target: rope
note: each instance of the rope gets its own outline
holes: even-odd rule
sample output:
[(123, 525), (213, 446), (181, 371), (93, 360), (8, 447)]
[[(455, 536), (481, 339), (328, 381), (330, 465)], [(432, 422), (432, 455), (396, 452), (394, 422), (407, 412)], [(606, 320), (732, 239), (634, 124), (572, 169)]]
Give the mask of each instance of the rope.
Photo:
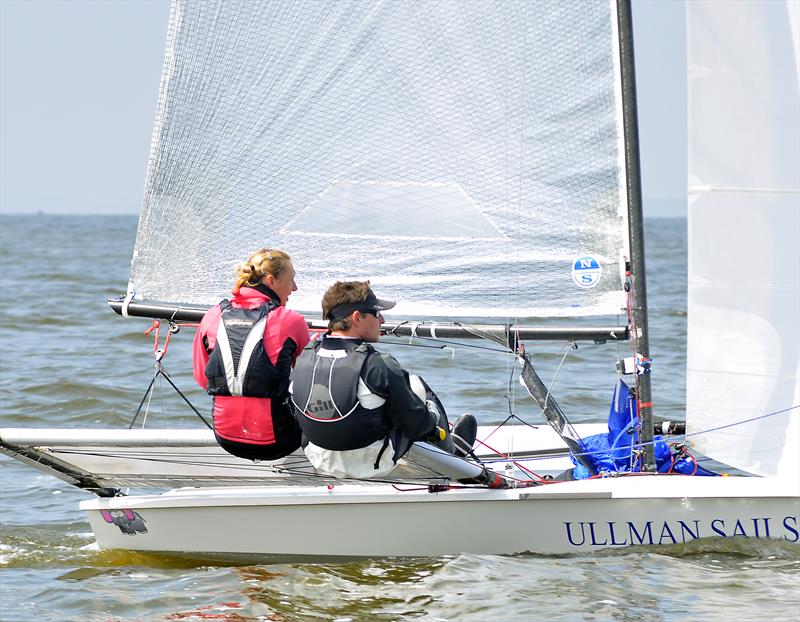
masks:
[[(626, 270), (626, 306), (629, 325), (630, 329), (633, 363), (634, 394), (636, 406), (636, 413), (638, 417), (636, 441), (638, 441), (636, 445), (640, 451), (645, 445), (641, 443), (642, 427), (641, 411), (642, 405), (640, 401), (637, 341), (637, 328), (633, 306), (634, 302), (633, 295), (633, 282), (634, 278), (630, 269)], [(637, 456), (633, 462), (634, 466), (641, 456)], [(634, 453), (632, 448), (632, 458)]]
[(177, 333), (181, 326), (199, 326), (195, 324), (177, 324), (170, 320), (168, 332), (162, 348), (159, 348), (159, 337), (161, 324), (160, 320), (155, 320), (144, 334), (148, 335), (154, 332), (154, 341), (153, 350), (155, 358), (155, 372), (141, 400), (128, 429), (133, 428), (146, 401), (147, 405), (142, 426), (145, 423), (154, 391), (155, 384), (158, 378), (163, 376), (171, 386), (207, 427), (213, 431), (213, 425), (209, 423), (178, 387), (164, 369), (162, 363), (166, 355), (172, 334)]
[[(531, 475), (536, 479), (532, 479), (529, 481), (538, 481), (536, 482), (546, 481), (544, 477), (536, 473), (510, 457), (487, 444), (484, 440), (478, 440), (478, 443), (495, 453), (506, 461), (509, 461), (522, 471)], [(515, 478), (508, 476), (504, 476), (510, 479), (514, 479), (517, 481), (526, 481), (524, 480), (518, 480)]]
[(800, 408), (800, 403), (781, 410), (739, 421), (709, 429), (682, 435), (686, 438), (705, 434), (740, 425), (774, 416)]
[(213, 427), (202, 415), (197, 409), (189, 400), (180, 390), (175, 384), (163, 368), (159, 367), (159, 371), (180, 396), (186, 403), (195, 413), (208, 428), (213, 431)]
[(160, 320), (155, 320), (150, 327), (143, 333), (148, 336), (151, 332), (155, 332), (154, 337), (154, 343), (153, 350), (157, 361), (162, 359), (166, 355), (172, 334), (178, 330), (178, 326), (170, 321), (169, 328), (166, 339), (165, 340), (163, 349), (159, 349), (159, 337), (161, 324)]

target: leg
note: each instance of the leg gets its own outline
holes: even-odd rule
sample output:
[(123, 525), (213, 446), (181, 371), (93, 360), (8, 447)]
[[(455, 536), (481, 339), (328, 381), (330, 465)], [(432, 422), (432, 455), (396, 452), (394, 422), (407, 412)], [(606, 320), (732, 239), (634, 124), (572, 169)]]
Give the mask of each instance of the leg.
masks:
[(434, 443), (439, 447), (449, 453), (455, 453), (455, 449), (449, 429), (449, 424), (445, 410), (438, 397), (425, 381), (418, 375), (410, 374), (409, 377), (411, 387), (415, 394), (425, 403), (428, 410), (437, 422), (437, 426), (446, 432), (444, 440), (439, 440)]
[(464, 414), (454, 424), (452, 435), (449, 430), (449, 426), (444, 407), (434, 392), (420, 376), (410, 374), (409, 378), (412, 389), (421, 400), (425, 402), (428, 409), (437, 420), (438, 426), (446, 431), (446, 440), (435, 443), (446, 451), (465, 458), (472, 450), (477, 434), (477, 422), (474, 416), (470, 414)]

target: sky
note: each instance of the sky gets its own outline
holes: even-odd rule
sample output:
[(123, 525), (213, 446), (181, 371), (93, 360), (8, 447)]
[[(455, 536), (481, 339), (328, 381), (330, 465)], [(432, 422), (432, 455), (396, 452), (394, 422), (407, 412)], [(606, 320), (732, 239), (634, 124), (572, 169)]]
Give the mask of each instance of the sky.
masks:
[[(65, 213), (139, 213), (160, 78), (169, 8), (169, 0), (0, 0), (0, 213), (30, 212)], [(685, 216), (686, 187), (685, 34), (683, 0), (633, 0), (642, 180), (645, 216)]]

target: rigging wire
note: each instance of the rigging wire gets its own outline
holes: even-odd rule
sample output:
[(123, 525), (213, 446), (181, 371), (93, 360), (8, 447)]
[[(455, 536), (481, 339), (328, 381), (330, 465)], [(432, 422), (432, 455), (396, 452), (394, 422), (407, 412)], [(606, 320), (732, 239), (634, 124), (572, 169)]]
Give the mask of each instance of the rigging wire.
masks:
[[(437, 346), (418, 344), (408, 341), (402, 341), (394, 342), (386, 345), (396, 345), (410, 347), (444, 349), (449, 346), (456, 346), (466, 348), (470, 348), (503, 354), (508, 354), (508, 350), (470, 343), (451, 341), (443, 338), (418, 336), (414, 335), (411, 339), (416, 339), (424, 341), (428, 341), (445, 344), (441, 346)], [(384, 334), (400, 339), (401, 338), (390, 331)]]
[[(173, 382), (161, 365), (161, 360), (166, 353), (169, 343), (170, 335), (174, 332), (178, 332), (172, 327), (177, 326), (170, 322), (170, 331), (165, 341), (163, 350), (158, 349), (158, 336), (159, 328), (157, 320), (145, 334), (155, 331), (154, 351), (157, 359), (156, 366), (156, 371), (140, 403), (129, 429), (132, 428), (142, 408), (146, 401), (145, 416), (141, 426), (145, 425), (152, 398), (154, 387), (159, 380), (162, 375), (192, 409), (209, 429), (213, 428)], [(537, 430), (539, 426), (531, 424), (518, 416), (515, 412), (513, 396), (513, 381), (515, 374), (515, 367), (511, 366), (508, 383), (508, 392), (506, 396), (508, 403), (508, 416), (485, 439), (477, 441), (482, 445), (499, 456), (503, 461), (510, 462), (523, 472), (536, 479), (531, 481), (547, 481), (540, 475), (536, 473), (513, 458), (512, 454), (506, 455), (492, 447), (485, 442), (499, 429), (515, 419), (522, 424)], [(439, 338), (414, 336), (416, 339), (444, 344), (440, 346), (399, 342), (395, 344), (413, 347), (444, 349), (450, 346), (468, 347), (507, 355), (511, 357), (517, 357), (515, 353), (508, 350), (452, 341)], [(683, 435), (685, 439), (741, 425), (787, 412), (800, 407), (800, 404), (781, 410), (720, 426)], [(545, 400), (546, 404), (562, 368), (571, 349), (577, 349), (577, 344), (571, 341), (563, 346), (561, 359), (548, 386)], [(636, 326), (633, 322), (632, 311), (629, 292), (628, 310), (631, 323), (635, 371), (635, 376), (637, 376), (639, 362), (635, 347)], [(302, 475), (309, 476), (309, 473), (290, 468), (267, 465), (262, 465), (267, 469), (277, 472), (292, 475)], [(485, 334), (480, 330), (465, 326), (472, 333), (477, 336), (498, 343), (498, 336)], [(551, 454), (547, 456), (525, 458), (529, 461), (545, 459), (555, 457), (568, 456), (570, 452), (563, 452), (558, 454)], [(429, 478), (449, 481), (449, 477), (431, 470)], [(397, 484), (398, 480), (360, 480), (356, 478), (350, 478), (356, 481)], [(682, 456), (686, 455), (695, 463), (694, 474), (698, 468), (698, 459), (691, 455), (684, 446)], [(601, 451), (587, 452), (575, 454), (584, 456), (605, 453)], [(198, 461), (197, 465), (219, 466), (218, 463), (209, 464)], [(670, 473), (676, 460), (676, 456), (671, 456), (671, 462)], [(506, 475), (505, 477), (522, 483), (527, 480), (520, 480)], [(646, 445), (637, 440), (636, 445), (640, 449)], [(240, 465), (232, 468), (247, 468), (247, 466)], [(649, 444), (654, 444), (659, 441), (653, 440)], [(184, 460), (175, 463), (186, 464)], [(114, 454), (107, 454), (108, 457), (114, 457)], [(638, 427), (641, 432), (641, 420)], [(415, 465), (421, 468), (427, 468), (420, 465)], [(617, 344), (618, 352), (621, 344)], [(635, 381), (634, 388), (639, 385)], [(635, 465), (631, 464), (632, 472)], [(193, 324), (184, 324), (189, 327)], [(407, 483), (412, 486), (412, 481)], [(640, 455), (633, 461), (638, 460)]]
[(738, 421), (728, 424), (688, 434), (684, 434), (683, 437), (686, 438), (710, 433), (748, 423), (785, 413), (796, 409), (800, 409), (800, 404), (796, 404), (781, 410), (750, 418)]
[[(561, 360), (547, 389), (546, 395), (544, 401), (546, 406), (548, 403), (552, 388), (555, 384), (556, 380), (570, 350), (567, 348), (571, 347), (572, 350), (577, 350), (577, 344), (573, 341), (574, 342), (569, 342), (564, 346), (562, 351), (563, 355)], [(544, 409), (541, 410), (540, 414), (544, 414)]]
[[(153, 377), (136, 411), (128, 429), (132, 429), (138, 418), (143, 406), (147, 402), (141, 427), (145, 425), (151, 402), (158, 381), (163, 377), (209, 429), (213, 430), (213, 427), (177, 386), (163, 367), (162, 361), (166, 355), (169, 345), (171, 336), (179, 331), (181, 326), (168, 319), (169, 329), (163, 347), (159, 348), (160, 320), (155, 320), (144, 334), (154, 333), (154, 344), (153, 349), (155, 360)], [(162, 414), (164, 411), (163, 399), (161, 404)]]

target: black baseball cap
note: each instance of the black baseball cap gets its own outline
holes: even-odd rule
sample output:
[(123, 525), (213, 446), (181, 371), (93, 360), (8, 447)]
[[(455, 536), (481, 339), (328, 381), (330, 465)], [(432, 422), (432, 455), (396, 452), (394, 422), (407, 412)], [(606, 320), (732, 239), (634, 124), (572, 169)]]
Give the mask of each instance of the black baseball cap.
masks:
[(387, 300), (379, 299), (370, 288), (366, 298), (362, 301), (339, 305), (332, 308), (324, 319), (331, 321), (338, 321), (347, 317), (355, 311), (375, 313), (393, 308), (397, 302)]

